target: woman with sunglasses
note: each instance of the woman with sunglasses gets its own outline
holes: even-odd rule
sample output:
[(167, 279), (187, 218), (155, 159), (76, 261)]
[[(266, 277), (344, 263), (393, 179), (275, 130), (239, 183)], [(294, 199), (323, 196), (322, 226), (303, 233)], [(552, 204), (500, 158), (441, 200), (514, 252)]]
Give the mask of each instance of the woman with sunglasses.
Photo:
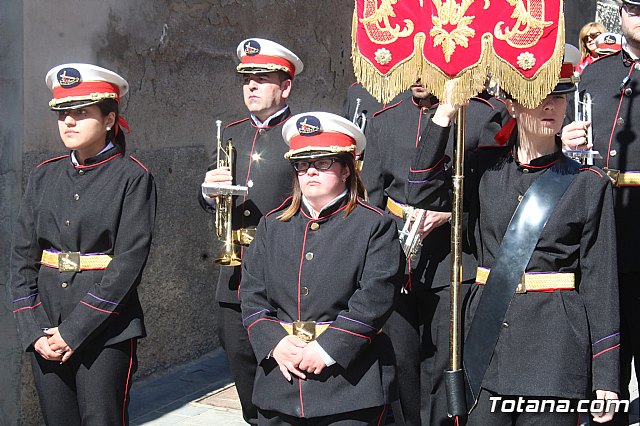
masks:
[(128, 83), (119, 75), (109, 70), (89, 64), (63, 64), (50, 70), (44, 81), (54, 94), (49, 106), (57, 114), (59, 134), (68, 153), (41, 163), (31, 174), (24, 196), (12, 241), (10, 291), (20, 339), (25, 350), (31, 354), (31, 365), (44, 419), (47, 425), (113, 425), (128, 424), (127, 408), (132, 377), (137, 368), (136, 340), (146, 335), (137, 289), (150, 249), (156, 209), (156, 191), (153, 177), (141, 163), (125, 153), (125, 137), (122, 130), (127, 124), (119, 115), (119, 99), (127, 93)]
[(581, 55), (581, 60), (575, 67), (575, 71), (579, 74), (583, 73), (584, 68), (600, 57), (600, 56), (596, 50), (597, 46), (596, 39), (599, 35), (606, 32), (605, 28), (601, 23), (595, 22), (589, 22), (582, 27), (579, 33), (579, 47)]
[(384, 420), (387, 404), (391, 402), (395, 372), (392, 346), (381, 328), (391, 311), (404, 269), (404, 262), (394, 221), (362, 200), (364, 190), (356, 165), (355, 156), (363, 151), (365, 139), (360, 129), (348, 120), (333, 114), (314, 112), (294, 116), (283, 126), (283, 138), (291, 146), (286, 155), (296, 172), (293, 182), (293, 194), (277, 209), (262, 218), (255, 239), (245, 255), (241, 286), (243, 320), (259, 364), (252, 401), (258, 406), (260, 425), (300, 424), (311, 419), (327, 424), (377, 425)]

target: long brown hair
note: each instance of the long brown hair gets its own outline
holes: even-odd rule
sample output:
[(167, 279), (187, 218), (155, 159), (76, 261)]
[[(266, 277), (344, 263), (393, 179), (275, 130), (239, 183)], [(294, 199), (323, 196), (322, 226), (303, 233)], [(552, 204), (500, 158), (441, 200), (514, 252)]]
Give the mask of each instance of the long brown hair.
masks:
[[(347, 167), (350, 173), (345, 183), (348, 200), (345, 210), (345, 216), (351, 213), (356, 206), (358, 197), (364, 198), (365, 194), (364, 185), (361, 180), (359, 172), (357, 169), (355, 156), (351, 153), (337, 155), (337, 161), (342, 165)], [(281, 221), (287, 221), (297, 213), (300, 208), (302, 197), (302, 193), (297, 174), (293, 177), (292, 202), (277, 219)]]

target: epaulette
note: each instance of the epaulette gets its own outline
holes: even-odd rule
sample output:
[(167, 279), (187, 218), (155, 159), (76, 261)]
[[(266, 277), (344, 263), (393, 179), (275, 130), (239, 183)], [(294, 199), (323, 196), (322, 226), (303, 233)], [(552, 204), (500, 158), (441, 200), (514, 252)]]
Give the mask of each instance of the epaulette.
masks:
[(238, 124), (248, 120), (251, 118), (247, 117), (246, 118), (230, 123), (229, 124), (225, 126), (225, 129)]
[(149, 171), (147, 167), (143, 165), (140, 161), (131, 155), (129, 157), (136, 163), (146, 172), (148, 173)]
[(472, 97), (471, 100), (473, 100), (484, 103), (491, 107), (493, 111), (494, 109), (495, 111), (495, 107), (487, 100), (483, 98), (479, 97)]
[(44, 161), (37, 165), (36, 168), (38, 168), (44, 165), (45, 164), (53, 162), (66, 158), (68, 158), (68, 154), (66, 155), (64, 155), (57, 157), (52, 158)]
[(402, 103), (405, 100), (400, 100), (394, 104), (388, 105), (384, 107), (380, 110), (374, 113), (372, 117), (374, 117), (379, 114), (387, 110), (394, 108)]
[(363, 200), (359, 197), (357, 197), (357, 203), (370, 210), (382, 216), (384, 216), (384, 212), (379, 209), (371, 205), (367, 202)]
[(281, 203), (281, 205), (264, 215), (266, 217), (267, 217), (276, 212), (282, 209), (283, 209), (284, 206), (291, 201), (293, 197), (291, 196), (290, 196)]
[(590, 171), (596, 174), (600, 177), (601, 177), (605, 176), (597, 169), (595, 169), (591, 167), (580, 167), (579, 170), (580, 172), (585, 171)]

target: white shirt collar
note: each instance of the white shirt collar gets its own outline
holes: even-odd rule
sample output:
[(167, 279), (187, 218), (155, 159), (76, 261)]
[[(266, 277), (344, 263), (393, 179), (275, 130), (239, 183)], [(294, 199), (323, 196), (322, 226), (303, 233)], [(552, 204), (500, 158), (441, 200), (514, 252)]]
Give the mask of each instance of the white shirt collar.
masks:
[(346, 188), (342, 193), (329, 202), (318, 211), (316, 211), (312, 208), (310, 204), (304, 195), (302, 196), (302, 200), (304, 204), (307, 208), (311, 215), (313, 219), (318, 219), (320, 212), (321, 212), (341, 200), (348, 193)]
[(277, 117), (284, 113), (288, 108), (287, 104), (283, 108), (270, 116), (263, 122), (260, 121), (255, 115), (251, 114), (251, 118), (257, 127), (266, 127), (270, 124), (268, 124), (272, 119)]
[[(103, 150), (100, 151), (96, 156), (101, 154), (102, 153), (107, 151), (110, 149), (114, 148), (114, 144), (110, 141)], [(71, 159), (72, 163), (76, 166), (80, 165), (79, 164), (75, 155), (75, 150), (74, 150), (72, 151), (71, 152)]]

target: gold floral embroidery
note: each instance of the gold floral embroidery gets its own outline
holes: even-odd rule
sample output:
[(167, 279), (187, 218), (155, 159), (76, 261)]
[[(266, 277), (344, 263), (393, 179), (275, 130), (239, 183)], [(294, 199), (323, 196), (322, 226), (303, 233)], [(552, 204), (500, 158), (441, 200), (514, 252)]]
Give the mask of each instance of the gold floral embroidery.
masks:
[(389, 63), (391, 61), (392, 57), (391, 53), (388, 49), (384, 48), (379, 48), (375, 53), (375, 61), (381, 65), (385, 65)]
[(522, 52), (517, 58), (517, 64), (521, 69), (525, 70), (529, 70), (533, 68), (536, 62), (536, 58), (535, 57), (532, 53), (528, 52)]
[[(461, 4), (457, 4), (455, 0), (447, 0), (444, 2), (441, 0), (432, 0), (437, 11), (437, 15), (432, 16), (432, 22), (434, 26), (429, 33), (433, 38), (433, 47), (442, 45), (443, 52), (446, 62), (449, 62), (457, 46), (468, 47), (468, 41), (475, 36), (475, 30), (469, 27), (475, 18), (475, 16), (465, 16), (466, 12), (474, 0), (462, 0)], [(444, 27), (446, 25), (457, 26), (451, 32), (447, 31)]]

